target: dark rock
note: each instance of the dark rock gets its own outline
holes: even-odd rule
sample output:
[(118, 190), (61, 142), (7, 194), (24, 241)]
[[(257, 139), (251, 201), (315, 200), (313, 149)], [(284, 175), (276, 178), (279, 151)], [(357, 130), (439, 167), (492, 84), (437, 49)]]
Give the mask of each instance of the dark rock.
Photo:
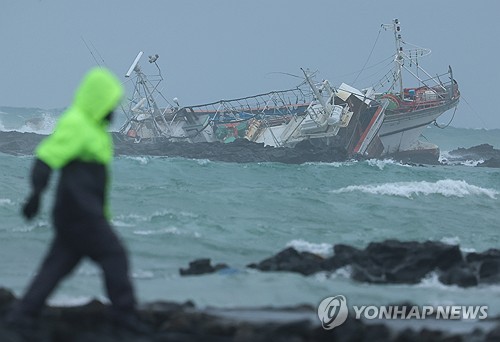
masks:
[[(314, 146), (308, 142), (301, 144), (296, 148), (277, 148), (266, 146), (264, 144), (251, 142), (245, 139), (237, 139), (233, 142), (226, 144), (218, 142), (208, 143), (199, 143), (177, 142), (159, 141), (155, 143), (146, 143), (136, 144), (130, 141), (124, 141), (119, 134), (113, 133), (114, 142), (116, 155), (181, 157), (197, 159), (206, 159), (218, 161), (244, 163), (259, 162), (277, 162), (291, 164), (301, 164), (307, 162), (328, 162), (343, 161), (347, 159), (347, 153), (344, 148), (333, 146)], [(33, 133), (5, 132), (0, 132), (0, 152), (15, 155), (32, 155), (36, 147), (45, 136)]]
[(486, 260), (481, 263), (479, 270), (479, 282), (481, 283), (496, 284), (500, 283), (500, 260)]
[(450, 157), (452, 161), (461, 161), (474, 160), (478, 161), (483, 160), (485, 161), (477, 165), (479, 167), (500, 167), (500, 149), (495, 149), (492, 145), (486, 144), (482, 144), (468, 148), (459, 148), (455, 150), (449, 152)]
[(291, 148), (277, 148), (265, 146), (261, 143), (251, 142), (245, 139), (238, 139), (231, 143), (226, 144), (218, 142), (206, 143), (170, 142), (166, 141), (152, 144), (135, 144), (131, 142), (126, 142), (116, 139), (115, 142), (115, 153), (118, 155), (148, 155), (157, 156), (180, 157), (199, 159), (206, 159), (218, 161), (244, 163), (259, 162), (278, 162), (290, 164), (299, 164), (307, 162), (325, 162), (342, 161), (347, 159), (347, 153), (343, 148), (329, 147)]
[(480, 167), (487, 167), (496, 168), (500, 168), (500, 158), (491, 158), (487, 160), (486, 160), (483, 162), (478, 164), (477, 166)]
[(333, 247), (334, 255), (326, 259), (308, 252), (299, 252), (290, 247), (269, 258), (247, 266), (264, 271), (286, 271), (309, 275), (322, 271), (328, 271), (332, 272), (347, 265), (351, 271), (351, 278), (357, 281), (372, 283), (395, 283), (414, 284), (418, 283), (431, 272), (436, 272), (441, 282), (448, 285), (457, 285), (463, 287), (477, 286), (480, 282), (489, 284), (500, 282), (500, 250), (491, 249), (483, 253), (469, 253), (464, 257), (461, 252), (459, 246), (430, 241), (422, 242), (403, 242), (395, 240), (388, 240), (381, 242), (371, 243), (363, 250), (351, 246), (340, 244)]
[(321, 264), (325, 259), (313, 253), (305, 252), (299, 252), (293, 248), (289, 247), (274, 256), (264, 260), (257, 264), (251, 264), (247, 267), (258, 269), (264, 271), (287, 271), (299, 273), (305, 275), (309, 275), (318, 272), (322, 270)]
[(340, 268), (350, 264), (355, 260), (359, 260), (360, 257), (362, 257), (362, 251), (354, 247), (347, 245), (342, 244), (338, 244), (333, 246), (334, 255), (324, 260), (321, 264), (321, 268), (328, 271), (334, 271)]
[(11, 305), (15, 299), (15, 297), (13, 293), (9, 290), (4, 288), (0, 288), (0, 311), (7, 307)]
[(496, 325), (498, 326), (488, 332), (484, 340), (486, 342), (496, 342), (500, 341), (500, 325)]
[[(137, 311), (143, 330), (134, 330), (115, 325), (109, 315), (110, 307), (95, 300), (85, 305), (70, 307), (46, 307), (35, 329), (28, 331), (22, 331), (3, 324), (5, 313), (0, 312), (0, 341), (11, 342), (37, 341), (42, 342), (63, 341), (82, 342), (87, 341), (100, 342), (123, 341), (183, 341), (187, 342), (202, 341), (298, 341), (364, 341), (368, 342), (387, 341), (444, 341), (498, 341), (500, 334), (499, 326), (488, 332), (477, 329), (470, 333), (453, 334), (446, 331), (423, 329), (392, 330), (391, 325), (357, 320), (350, 314), (343, 324), (329, 331), (323, 329), (317, 320), (315, 307), (303, 306), (286, 308), (232, 309), (240, 312), (244, 315), (229, 318), (226, 311), (222, 316), (218, 310), (209, 311), (195, 308), (191, 303), (154, 302), (143, 305)], [(272, 313), (283, 312), (283, 314), (300, 312), (311, 319), (299, 319), (295, 318), (272, 320), (267, 319), (265, 312)], [(2, 290), (1, 293), (11, 298), (9, 290)], [(264, 317), (258, 317), (264, 311)]]
[(185, 269), (180, 269), (180, 274), (184, 276), (189, 275), (198, 275), (202, 274), (213, 273), (223, 269), (230, 268), (225, 264), (217, 264), (214, 266), (211, 265), (210, 259), (198, 259), (189, 263), (189, 268)]
[(468, 253), (465, 258), (465, 260), (469, 263), (482, 262), (488, 260), (493, 260), (500, 261), (500, 250), (496, 249), (489, 249), (484, 252), (480, 253), (474, 252)]
[(446, 285), (457, 285), (461, 287), (469, 287), (478, 285), (478, 279), (476, 270), (469, 265), (465, 263), (464, 264), (456, 266), (441, 273), (439, 277), (439, 281)]
[(462, 256), (457, 246), (452, 246), (437, 242), (428, 241), (423, 243), (415, 242), (402, 242), (395, 240), (388, 240), (381, 243), (370, 243), (365, 250), (366, 255), (362, 258), (363, 262), (357, 262), (358, 266), (363, 267), (366, 273), (376, 276), (377, 282), (404, 283), (417, 283), (430, 272), (437, 269), (446, 269), (457, 263), (462, 261)]

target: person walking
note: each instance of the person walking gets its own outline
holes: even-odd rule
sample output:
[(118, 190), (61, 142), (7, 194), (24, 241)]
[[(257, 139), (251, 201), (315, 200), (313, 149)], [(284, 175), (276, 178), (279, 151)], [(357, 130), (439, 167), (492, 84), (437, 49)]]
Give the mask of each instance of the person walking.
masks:
[(48, 183), (53, 170), (60, 170), (55, 201), (52, 214), (55, 231), (52, 243), (36, 275), (25, 293), (11, 313), (9, 321), (14, 323), (24, 320), (35, 319), (40, 313), (47, 299), (61, 280), (71, 272), (83, 258), (87, 257), (97, 263), (103, 272), (107, 294), (111, 302), (111, 316), (115, 323), (127, 325), (135, 323), (136, 317), (136, 301), (132, 284), (129, 275), (129, 265), (125, 248), (110, 226), (110, 213), (108, 203), (109, 177), (109, 167), (113, 157), (113, 143), (108, 128), (115, 109), (123, 97), (123, 88), (117, 78), (106, 68), (94, 68), (87, 73), (76, 92), (72, 105), (64, 112), (58, 121), (53, 133), (42, 141), (35, 150), (35, 158), (31, 173), (31, 193), (22, 209), (22, 215), (30, 221), (38, 212), (42, 194)]

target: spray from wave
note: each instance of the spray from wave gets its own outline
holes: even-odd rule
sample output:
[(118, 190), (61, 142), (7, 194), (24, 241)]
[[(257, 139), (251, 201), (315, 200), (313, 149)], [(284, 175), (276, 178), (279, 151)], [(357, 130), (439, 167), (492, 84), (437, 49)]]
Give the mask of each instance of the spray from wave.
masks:
[(62, 110), (54, 109), (56, 110), (47, 110), (36, 108), (24, 108), (4, 107), (0, 107), (0, 131), (15, 131), (23, 133), (27, 133), (50, 134), (54, 128), (58, 117)]
[(319, 255), (324, 257), (328, 257), (333, 255), (333, 245), (328, 243), (313, 243), (300, 239), (289, 241), (286, 245), (286, 247), (292, 247), (296, 250), (300, 252), (308, 252)]
[(486, 196), (494, 200), (499, 192), (493, 189), (484, 188), (469, 184), (463, 180), (458, 180), (446, 179), (433, 182), (422, 181), (418, 182), (401, 182), (378, 184), (358, 185), (354, 185), (346, 187), (333, 191), (333, 193), (338, 193), (361, 192), (370, 194), (400, 196), (400, 197), (413, 198), (413, 196), (438, 194), (447, 197), (463, 197), (471, 195), (482, 196)]

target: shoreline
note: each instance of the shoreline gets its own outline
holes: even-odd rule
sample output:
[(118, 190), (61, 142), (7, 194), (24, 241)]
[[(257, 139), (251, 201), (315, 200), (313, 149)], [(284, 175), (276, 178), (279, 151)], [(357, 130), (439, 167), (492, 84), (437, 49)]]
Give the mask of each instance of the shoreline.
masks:
[(144, 324), (145, 331), (137, 332), (114, 326), (108, 316), (109, 307), (96, 300), (80, 306), (60, 307), (46, 307), (38, 321), (37, 327), (30, 330), (15, 329), (5, 324), (5, 316), (16, 299), (9, 290), (0, 287), (0, 340), (6, 342), (33, 340), (44, 342), (55, 341), (92, 341), (96, 342), (115, 341), (281, 341), (445, 341), (492, 341), (500, 339), (500, 317), (477, 322), (467, 322), (454, 320), (440, 321), (432, 318), (424, 320), (376, 320), (370, 321), (355, 319), (351, 313), (343, 324), (331, 330), (325, 330), (321, 326), (314, 307), (302, 306), (280, 308), (266, 307), (255, 309), (239, 308), (229, 309), (207, 308), (203, 309), (197, 308), (190, 302), (180, 303), (157, 301), (140, 305), (138, 311), (139, 320)]
[[(5, 319), (16, 299), (11, 290), (0, 287), (0, 341), (92, 341), (96, 342), (117, 341), (295, 341), (494, 341), (500, 340), (500, 317), (487, 317), (488, 304), (470, 306), (476, 310), (472, 316), (466, 306), (445, 304), (430, 306), (418, 306), (410, 300), (378, 306), (370, 305), (361, 306), (351, 305), (345, 301), (334, 311), (321, 310), (323, 303), (333, 297), (324, 298), (318, 308), (312, 305), (245, 307), (224, 308), (220, 307), (198, 307), (190, 301), (182, 303), (158, 300), (138, 305), (138, 316), (142, 326), (140, 332), (114, 325), (109, 314), (110, 306), (94, 299), (84, 305), (60, 306), (45, 306), (36, 328), (18, 330), (6, 324)], [(431, 241), (424, 242), (387, 240), (382, 242), (373, 242), (363, 249), (341, 244), (333, 245), (334, 256), (324, 257), (308, 252), (300, 252), (291, 247), (257, 263), (246, 265), (262, 272), (292, 272), (307, 276), (318, 272), (333, 271), (348, 264), (353, 270), (352, 279), (359, 282), (384, 284), (399, 283), (415, 284), (428, 272), (441, 272), (439, 279), (444, 284), (451, 282), (462, 287), (477, 286), (483, 284), (497, 284), (500, 277), (500, 249), (491, 249), (481, 252), (462, 252), (458, 246)], [(210, 259), (200, 259), (189, 263), (189, 268), (179, 270), (180, 274), (188, 278), (216, 272), (222, 272), (230, 267), (225, 264), (210, 265)], [(323, 328), (326, 311), (329, 319), (341, 317), (338, 324), (329, 329)], [(390, 314), (382, 314), (382, 307), (392, 307)], [(437, 307), (444, 307), (446, 314), (442, 311)], [(458, 309), (459, 314), (454, 314), (454, 308)]]

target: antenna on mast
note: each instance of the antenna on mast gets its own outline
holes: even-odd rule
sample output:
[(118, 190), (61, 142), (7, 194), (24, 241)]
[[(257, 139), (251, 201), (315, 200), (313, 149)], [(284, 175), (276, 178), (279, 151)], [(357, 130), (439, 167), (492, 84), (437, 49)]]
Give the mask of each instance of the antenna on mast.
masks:
[(135, 69), (136, 68), (139, 61), (143, 54), (143, 53), (144, 52), (140, 51), (133, 62), (125, 75), (125, 77), (130, 77), (131, 74)]

